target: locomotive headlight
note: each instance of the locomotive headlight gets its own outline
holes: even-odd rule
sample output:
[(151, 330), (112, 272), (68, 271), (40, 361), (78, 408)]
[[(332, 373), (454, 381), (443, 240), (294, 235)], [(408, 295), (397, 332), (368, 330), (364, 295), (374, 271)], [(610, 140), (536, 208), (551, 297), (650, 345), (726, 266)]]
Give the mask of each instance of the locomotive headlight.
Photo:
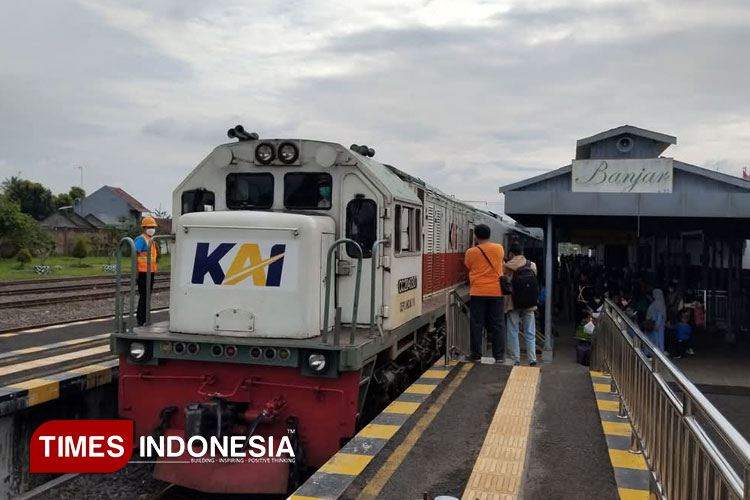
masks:
[(299, 152), (296, 146), (291, 143), (287, 142), (283, 143), (279, 146), (278, 153), (280, 161), (286, 164), (290, 164), (295, 162), (299, 156)]
[(256, 148), (255, 153), (255, 157), (257, 161), (263, 164), (269, 164), (274, 160), (275, 156), (275, 152), (273, 146), (269, 143), (260, 143)]
[(308, 360), (308, 365), (311, 370), (316, 373), (322, 373), (326, 368), (327, 364), (327, 360), (323, 354), (314, 353), (309, 355)]
[(144, 358), (146, 354), (146, 348), (144, 344), (139, 342), (132, 342), (129, 349), (130, 355), (133, 359), (139, 360)]

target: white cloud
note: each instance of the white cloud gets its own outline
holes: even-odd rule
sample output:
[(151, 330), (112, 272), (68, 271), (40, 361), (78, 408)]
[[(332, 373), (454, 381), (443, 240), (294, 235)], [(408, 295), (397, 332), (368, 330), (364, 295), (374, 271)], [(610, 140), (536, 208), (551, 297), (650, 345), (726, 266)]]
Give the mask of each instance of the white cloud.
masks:
[(258, 2), (148, 1), (80, 0), (76, 4), (32, 1), (7, 5), (0, 23), (0, 59), (5, 61), (0, 86), (0, 178), (22, 172), (61, 191), (78, 182), (76, 164), (84, 164), (86, 187), (91, 190), (103, 184), (119, 184), (149, 206), (168, 205), (173, 186), (220, 141), (228, 127), (239, 122), (265, 136), (297, 136), (374, 146), (379, 160), (396, 165), (461, 198), (501, 203), (496, 187), (566, 164), (574, 154), (575, 139), (626, 123), (678, 136), (679, 144), (668, 153), (691, 163), (717, 165), (727, 173), (739, 174), (748, 157), (750, 103), (745, 91), (750, 73), (743, 61), (750, 41), (750, 10), (744, 0), (721, 0), (707, 5), (699, 0), (589, 0), (409, 1), (395, 0)]

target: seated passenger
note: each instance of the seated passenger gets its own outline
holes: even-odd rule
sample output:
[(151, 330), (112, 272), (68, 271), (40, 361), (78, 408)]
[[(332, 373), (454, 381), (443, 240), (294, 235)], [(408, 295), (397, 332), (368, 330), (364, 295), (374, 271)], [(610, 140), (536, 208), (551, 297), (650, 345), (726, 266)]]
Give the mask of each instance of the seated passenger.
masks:
[(691, 346), (692, 328), (689, 323), (690, 312), (687, 310), (682, 310), (680, 316), (680, 321), (675, 326), (675, 331), (677, 339), (677, 353), (676, 358), (679, 359), (681, 358), (686, 354), (691, 356), (695, 354)]

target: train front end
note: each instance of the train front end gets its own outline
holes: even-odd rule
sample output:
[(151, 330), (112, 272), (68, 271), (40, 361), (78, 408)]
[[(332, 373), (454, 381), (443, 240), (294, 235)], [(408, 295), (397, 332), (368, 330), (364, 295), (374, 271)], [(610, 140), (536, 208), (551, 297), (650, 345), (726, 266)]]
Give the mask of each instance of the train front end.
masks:
[[(211, 208), (175, 216), (169, 323), (158, 323), (115, 336), (114, 349), (120, 356), (119, 405), (121, 417), (134, 420), (140, 460), (155, 460), (154, 476), (160, 480), (210, 493), (288, 493), (304, 476), (306, 467), (319, 467), (339, 449), (342, 442), (354, 434), (360, 385), (359, 370), (340, 371), (339, 351), (316, 340), (323, 328), (326, 252), (335, 239), (335, 220), (328, 213), (263, 210), (222, 210), (222, 200), (212, 200)], [(211, 173), (222, 180), (244, 170), (242, 165), (227, 166), (217, 172), (208, 158), (208, 169), (197, 168), (187, 182), (219, 192)]]

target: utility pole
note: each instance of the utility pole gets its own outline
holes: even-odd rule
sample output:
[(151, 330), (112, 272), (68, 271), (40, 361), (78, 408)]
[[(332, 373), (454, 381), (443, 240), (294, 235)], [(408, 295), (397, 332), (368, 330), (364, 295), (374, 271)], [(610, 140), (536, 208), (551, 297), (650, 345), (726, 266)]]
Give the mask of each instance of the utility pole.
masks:
[(78, 169), (80, 170), (80, 187), (83, 191), (83, 166), (79, 165), (73, 168)]

